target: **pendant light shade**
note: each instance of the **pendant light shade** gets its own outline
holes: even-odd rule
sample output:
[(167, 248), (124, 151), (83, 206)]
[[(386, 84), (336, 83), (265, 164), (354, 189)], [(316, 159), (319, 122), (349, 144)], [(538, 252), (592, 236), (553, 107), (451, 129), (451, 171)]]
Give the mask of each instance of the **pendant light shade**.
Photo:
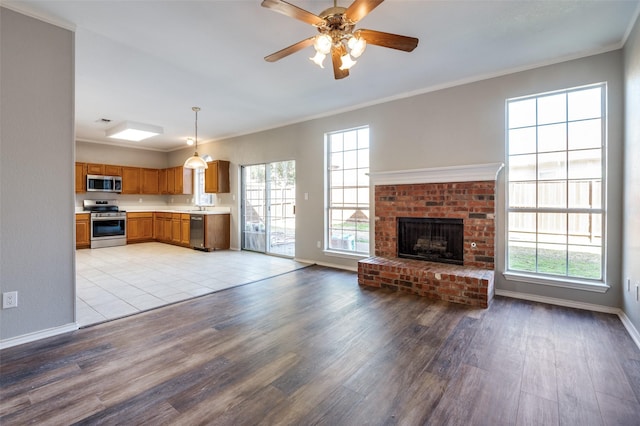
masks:
[(208, 167), (207, 163), (200, 157), (199, 157), (197, 151), (196, 153), (195, 151), (194, 156), (190, 157), (185, 161), (184, 166), (185, 168), (196, 169), (207, 169)]
[(192, 107), (192, 109), (195, 113), (195, 150), (194, 155), (188, 158), (185, 162), (183, 167), (193, 169), (207, 169), (208, 167), (207, 163), (198, 155), (197, 148), (197, 119), (198, 111), (200, 111), (200, 107)]

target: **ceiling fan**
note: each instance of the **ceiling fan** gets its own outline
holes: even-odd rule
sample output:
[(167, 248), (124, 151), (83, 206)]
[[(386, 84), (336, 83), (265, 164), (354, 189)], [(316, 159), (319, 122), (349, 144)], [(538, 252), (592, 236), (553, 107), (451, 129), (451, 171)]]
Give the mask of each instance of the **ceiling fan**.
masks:
[(357, 62), (352, 59), (361, 55), (367, 44), (375, 45), (409, 52), (413, 51), (418, 44), (417, 38), (364, 29), (354, 29), (356, 24), (384, 0), (356, 0), (347, 8), (337, 6), (337, 0), (334, 0), (334, 6), (327, 9), (317, 15), (300, 8), (283, 0), (262, 0), (262, 6), (315, 26), (320, 34), (307, 38), (270, 55), (263, 58), (269, 62), (274, 62), (305, 48), (313, 45), (316, 51), (316, 55), (311, 60), (324, 69), (323, 62), (326, 55), (331, 54), (335, 80), (349, 76), (349, 69)]

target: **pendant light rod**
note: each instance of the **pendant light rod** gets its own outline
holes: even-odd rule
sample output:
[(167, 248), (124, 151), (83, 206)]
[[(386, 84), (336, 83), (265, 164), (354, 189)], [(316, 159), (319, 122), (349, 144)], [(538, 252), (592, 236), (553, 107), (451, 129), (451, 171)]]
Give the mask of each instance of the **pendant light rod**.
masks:
[(195, 113), (195, 150), (197, 153), (198, 134), (198, 112), (202, 109), (199, 107), (196, 106), (192, 107), (192, 109)]

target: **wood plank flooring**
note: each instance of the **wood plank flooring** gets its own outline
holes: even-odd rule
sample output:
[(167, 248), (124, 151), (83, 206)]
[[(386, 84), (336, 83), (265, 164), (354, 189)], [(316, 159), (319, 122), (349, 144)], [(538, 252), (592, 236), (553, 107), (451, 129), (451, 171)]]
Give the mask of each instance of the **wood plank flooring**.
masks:
[(498, 297), (487, 310), (431, 301), (424, 298), (358, 287), (356, 274), (316, 266), (56, 337), (0, 351), (0, 425), (94, 424), (333, 425), (640, 425), (640, 353), (616, 316)]

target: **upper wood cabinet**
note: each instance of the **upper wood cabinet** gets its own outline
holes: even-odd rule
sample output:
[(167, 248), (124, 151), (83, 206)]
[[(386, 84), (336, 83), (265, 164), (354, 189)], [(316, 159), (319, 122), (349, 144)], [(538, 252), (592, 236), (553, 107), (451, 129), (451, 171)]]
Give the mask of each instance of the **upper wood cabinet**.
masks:
[(122, 176), (122, 166), (110, 165), (104, 165), (104, 174), (108, 176)]
[(229, 170), (229, 161), (221, 160), (216, 160), (207, 163), (208, 167), (205, 171), (205, 193), (230, 193)]
[(175, 168), (175, 194), (193, 194), (193, 170), (179, 166)]
[(144, 168), (140, 169), (141, 189), (140, 193), (145, 194), (159, 194), (159, 169), (150, 169)]
[(167, 185), (167, 194), (193, 194), (193, 176), (192, 169), (185, 168), (181, 166), (165, 169)]
[(75, 162), (75, 193), (82, 193), (86, 192), (86, 179), (87, 171), (86, 173), (87, 168), (85, 163), (79, 163)]
[(92, 164), (90, 163), (86, 165), (87, 167), (87, 174), (92, 175), (105, 175), (105, 165), (103, 164)]
[(140, 187), (141, 189), (140, 180), (140, 168), (130, 167), (122, 167), (122, 194), (140, 194)]
[(75, 163), (75, 193), (86, 193), (86, 178), (87, 174), (91, 174), (113, 176), (122, 176), (122, 194), (193, 194), (193, 170), (178, 166), (165, 169), (157, 169), (122, 166), (88, 163)]
[(167, 173), (166, 169), (159, 169), (158, 172), (158, 188), (159, 194), (166, 194), (168, 193), (167, 182)]

